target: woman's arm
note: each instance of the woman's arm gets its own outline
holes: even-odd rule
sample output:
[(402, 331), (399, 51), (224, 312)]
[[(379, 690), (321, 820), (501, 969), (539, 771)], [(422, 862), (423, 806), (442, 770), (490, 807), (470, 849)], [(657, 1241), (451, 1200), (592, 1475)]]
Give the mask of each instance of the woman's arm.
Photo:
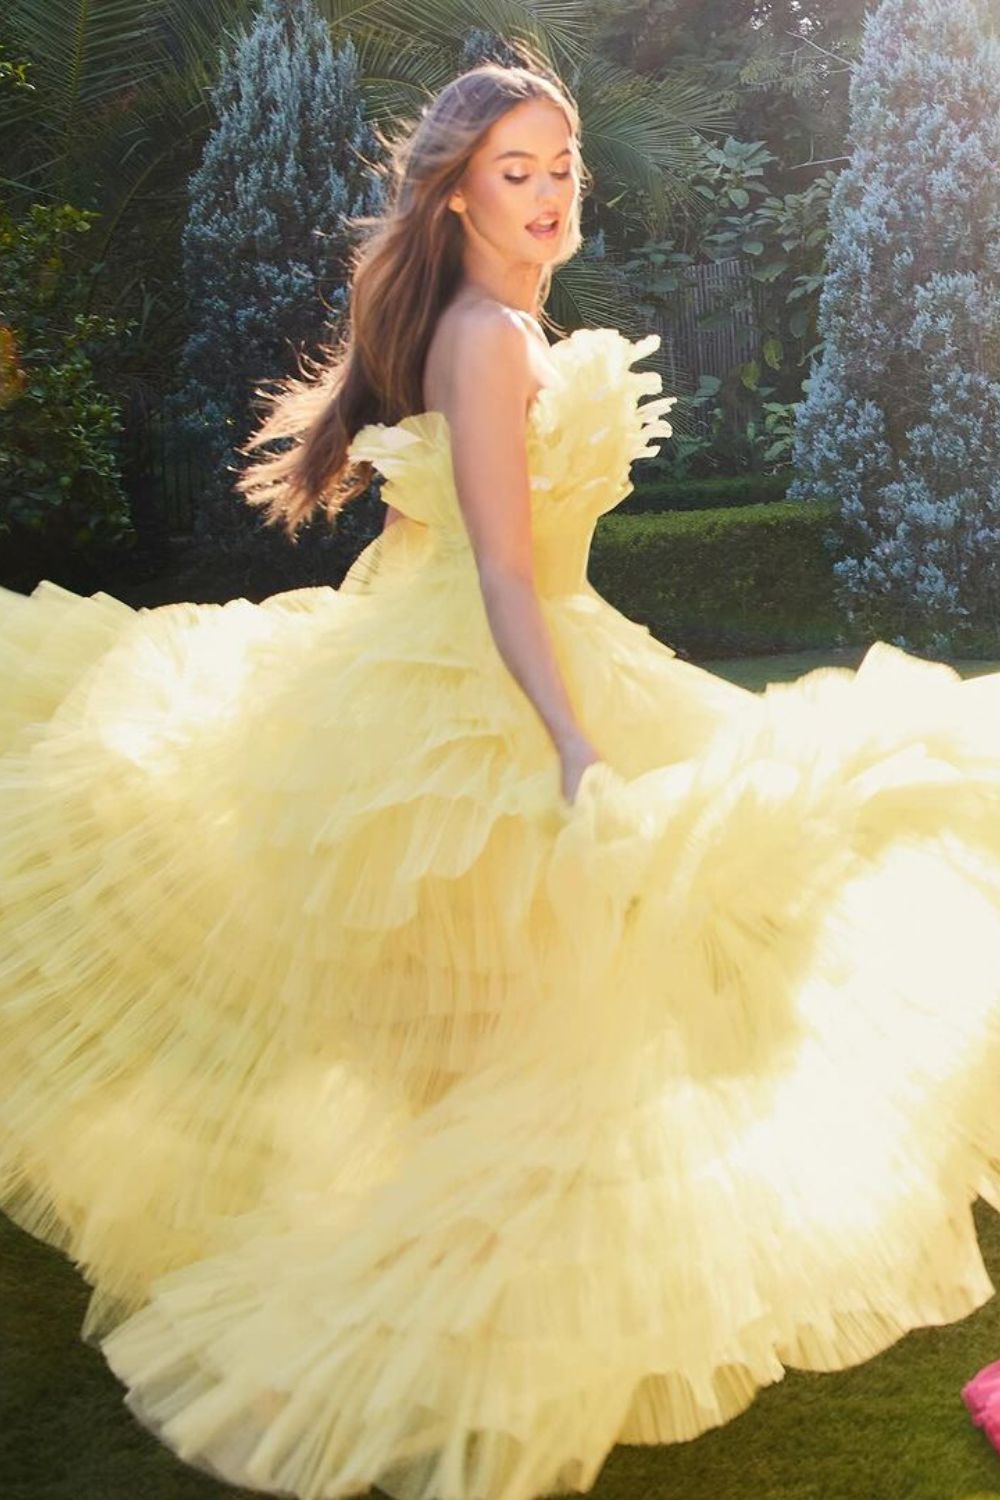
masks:
[(497, 308), (469, 310), (455, 332), (452, 395), (445, 412), (451, 432), (453, 465), (458, 498), (474, 553), (489, 624), (504, 662), (533, 705), (560, 754), (584, 749), (584, 760), (597, 758), (579, 725), (557, 665), (535, 587), (531, 533), (530, 482), (526, 443), (526, 415), (533, 385), (526, 331), (508, 314)]

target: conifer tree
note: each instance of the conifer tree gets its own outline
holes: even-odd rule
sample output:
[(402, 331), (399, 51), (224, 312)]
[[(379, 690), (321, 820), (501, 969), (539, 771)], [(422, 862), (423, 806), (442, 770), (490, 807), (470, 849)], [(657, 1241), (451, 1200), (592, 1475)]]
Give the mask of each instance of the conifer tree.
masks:
[(314, 351), (344, 310), (349, 240), (344, 216), (376, 213), (384, 202), (381, 180), (367, 164), (379, 161), (381, 147), (363, 117), (356, 50), (349, 38), (335, 54), (327, 26), (311, 0), (264, 0), (248, 30), (239, 34), (229, 55), (224, 52), (212, 97), (218, 121), (189, 184), (190, 210), (183, 241), (184, 267), (193, 327), (183, 357), (184, 386), (173, 405), (196, 421), (207, 445), (214, 481), (200, 508), (195, 530), (203, 539), (245, 535), (263, 523), (231, 489), (232, 475), (240, 460), (233, 452), (254, 427), (253, 387), (296, 369), (296, 350)]
[(1000, 46), (989, 33), (985, 0), (886, 0), (866, 18), (863, 53), (851, 86), (851, 162), (837, 181), (830, 204), (830, 241), (818, 323), (824, 346), (797, 412), (794, 479), (788, 498), (838, 501), (842, 537), (834, 567), (839, 601), (848, 620), (903, 647), (938, 655), (1000, 638), (1000, 173)]

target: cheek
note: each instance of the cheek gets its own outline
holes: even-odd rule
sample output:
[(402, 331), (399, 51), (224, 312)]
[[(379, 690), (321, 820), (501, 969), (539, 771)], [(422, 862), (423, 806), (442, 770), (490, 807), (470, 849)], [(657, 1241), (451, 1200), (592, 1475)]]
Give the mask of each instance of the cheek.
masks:
[(479, 234), (490, 240), (504, 239), (509, 235), (511, 226), (518, 224), (518, 207), (511, 200), (508, 192), (503, 191), (504, 185), (485, 177), (468, 183), (468, 211), (471, 224)]
[(502, 235), (517, 231), (523, 228), (525, 214), (522, 210), (523, 205), (515, 191), (507, 184), (493, 182), (484, 187), (482, 199), (489, 224), (496, 233)]

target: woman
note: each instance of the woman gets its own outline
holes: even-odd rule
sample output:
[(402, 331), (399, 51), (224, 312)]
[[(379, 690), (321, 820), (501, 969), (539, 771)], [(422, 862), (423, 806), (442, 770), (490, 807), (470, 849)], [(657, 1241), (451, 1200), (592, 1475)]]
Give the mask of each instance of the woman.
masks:
[(834, 1370), (865, 1360), (912, 1328), (962, 1317), (992, 1296), (969, 1211), (978, 1193), (1000, 1208), (1000, 1000), (1000, 675), (973, 680), (876, 642), (857, 671), (825, 669), (758, 697), (683, 661), (591, 588), (585, 570), (595, 521), (629, 493), (629, 465), (670, 429), (657, 375), (632, 369), (658, 342), (590, 328), (548, 345), (539, 323), (552, 268), (576, 250), (583, 171), (575, 104), (541, 69), (483, 65), (450, 82), (399, 148), (393, 200), (354, 268), (351, 339), (309, 378), (285, 383), (253, 446), (295, 438), (245, 471), (239, 488), (290, 533), (320, 506), (330, 515), (377, 470), (384, 476), (388, 523), (339, 588), (134, 612), (105, 594), (84, 599), (44, 582), (29, 599), (2, 595), (6, 674), (0, 1182), (7, 1211), (72, 1255), (95, 1288), (83, 1334), (98, 1340), (136, 1415), (184, 1459), (238, 1484), (311, 1500), (379, 1488), (404, 1500), (514, 1500), (591, 1486), (612, 1444), (677, 1442), (733, 1418), (788, 1367)]

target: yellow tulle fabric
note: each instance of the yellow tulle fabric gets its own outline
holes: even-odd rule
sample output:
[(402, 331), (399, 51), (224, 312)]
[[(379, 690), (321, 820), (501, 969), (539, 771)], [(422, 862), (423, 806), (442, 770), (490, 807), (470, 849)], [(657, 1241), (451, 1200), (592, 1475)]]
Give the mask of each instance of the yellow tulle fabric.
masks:
[(628, 494), (630, 464), (670, 431), (658, 375), (632, 368), (657, 342), (592, 328), (553, 346), (556, 375), (529, 413), (533, 535), (541, 609), (581, 725), (604, 757), (585, 771), (574, 806), (562, 800), (553, 746), (492, 640), (455, 491), (446, 418), (432, 411), (358, 432), (352, 452), (374, 462), (401, 517), (363, 552), (340, 588), (301, 588), (263, 601), (133, 610), (105, 593), (83, 598), (46, 580), (27, 598), (0, 590), (0, 1202), (20, 1224), (71, 1254), (94, 1288), (83, 1335), (100, 1344), (135, 1414), (185, 1460), (242, 1486), (315, 1500), (379, 1488), (401, 1500), (516, 1500), (591, 1487), (612, 1444), (682, 1441), (734, 1417), (789, 1367), (826, 1371), (862, 1362), (912, 1328), (962, 1318), (993, 1295), (970, 1215), (977, 1194), (1000, 1207), (1000, 673), (970, 680), (878, 641), (856, 671), (824, 668), (756, 696), (686, 662), (603, 599), (585, 578), (595, 520)]

